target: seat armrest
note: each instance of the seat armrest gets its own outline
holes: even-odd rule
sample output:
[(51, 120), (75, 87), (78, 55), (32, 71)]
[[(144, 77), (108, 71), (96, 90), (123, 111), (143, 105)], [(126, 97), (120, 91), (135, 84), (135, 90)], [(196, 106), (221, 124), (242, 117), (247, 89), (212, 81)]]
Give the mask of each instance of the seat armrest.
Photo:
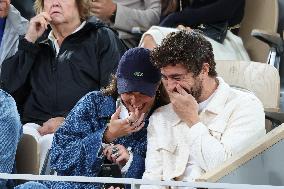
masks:
[(266, 119), (270, 120), (272, 123), (276, 123), (278, 125), (282, 125), (280, 124), (284, 123), (284, 112), (273, 112), (265, 111), (265, 115)]
[(260, 40), (261, 41), (265, 42), (267, 44), (271, 47), (275, 48), (278, 53), (282, 53), (283, 51), (283, 41), (279, 34), (277, 33), (268, 32), (263, 30), (255, 29), (253, 31), (252, 29), (251, 35), (256, 38)]
[(16, 162), (17, 172), (20, 174), (33, 174), (37, 175), (39, 174), (40, 162), (40, 148), (38, 142), (35, 137), (32, 136), (24, 133), (18, 145), (16, 156)]
[(243, 151), (230, 158), (225, 162), (211, 171), (209, 171), (202, 175), (197, 179), (194, 181), (201, 182), (217, 182), (221, 179), (232, 173), (237, 169), (244, 165), (249, 161), (253, 159), (277, 143), (284, 139), (284, 124), (281, 125), (274, 129), (258, 140), (253, 144)]

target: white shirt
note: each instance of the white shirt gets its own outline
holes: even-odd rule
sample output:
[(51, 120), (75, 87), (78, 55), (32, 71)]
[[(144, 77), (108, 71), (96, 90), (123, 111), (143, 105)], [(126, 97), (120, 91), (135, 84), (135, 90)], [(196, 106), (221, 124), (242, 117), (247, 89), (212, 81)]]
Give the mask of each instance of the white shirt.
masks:
[(209, 98), (202, 102), (198, 104), (199, 106), (199, 110), (198, 111), (199, 113), (203, 111), (209, 103), (216, 93), (216, 89), (214, 92)]

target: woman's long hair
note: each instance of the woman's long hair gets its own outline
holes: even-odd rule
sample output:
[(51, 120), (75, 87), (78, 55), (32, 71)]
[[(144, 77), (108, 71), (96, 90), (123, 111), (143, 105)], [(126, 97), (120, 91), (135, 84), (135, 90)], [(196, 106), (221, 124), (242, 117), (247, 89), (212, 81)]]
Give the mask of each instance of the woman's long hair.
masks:
[(115, 75), (113, 73), (111, 76), (111, 80), (109, 84), (109, 85), (102, 89), (101, 90), (102, 93), (107, 96), (111, 96), (115, 98), (116, 99), (119, 95), (117, 89), (117, 79)]

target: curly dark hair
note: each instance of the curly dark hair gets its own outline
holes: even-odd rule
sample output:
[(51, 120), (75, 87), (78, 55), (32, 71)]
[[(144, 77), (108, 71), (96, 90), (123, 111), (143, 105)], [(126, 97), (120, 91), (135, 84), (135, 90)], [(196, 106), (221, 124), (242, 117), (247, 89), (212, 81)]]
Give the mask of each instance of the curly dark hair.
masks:
[(210, 42), (206, 40), (202, 34), (198, 31), (194, 30), (190, 31), (182, 30), (177, 32), (173, 32), (167, 35), (167, 37), (163, 40), (161, 45), (155, 48), (151, 53), (151, 60), (157, 68), (161, 68), (170, 65), (182, 64), (187, 68), (189, 72), (193, 73), (194, 78), (199, 75), (202, 69), (204, 63), (208, 63), (210, 67), (208, 75), (211, 77), (216, 77), (217, 73), (215, 69), (216, 64), (214, 60), (214, 56), (212, 47)]

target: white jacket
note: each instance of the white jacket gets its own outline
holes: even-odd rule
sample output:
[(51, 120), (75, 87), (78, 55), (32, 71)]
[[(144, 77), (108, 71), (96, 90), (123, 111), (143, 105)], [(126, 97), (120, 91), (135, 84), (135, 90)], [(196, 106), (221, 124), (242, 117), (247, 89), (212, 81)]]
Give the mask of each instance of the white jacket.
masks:
[[(263, 108), (261, 102), (253, 94), (233, 89), (220, 78), (218, 78), (219, 84), (216, 93), (207, 106), (199, 115), (201, 121), (190, 128), (186, 123), (182, 122), (173, 109), (171, 104), (165, 106), (160, 108), (151, 116), (148, 128), (148, 142), (146, 160), (146, 169), (142, 179), (155, 180), (178, 180), (183, 175), (190, 157), (195, 160), (197, 166), (193, 166), (190, 174), (190, 178), (195, 179), (205, 172), (210, 170), (221, 164), (229, 158), (248, 147), (259, 138), (265, 135), (265, 117)], [(141, 186), (141, 189), (167, 188), (165, 187), (145, 186)]]

